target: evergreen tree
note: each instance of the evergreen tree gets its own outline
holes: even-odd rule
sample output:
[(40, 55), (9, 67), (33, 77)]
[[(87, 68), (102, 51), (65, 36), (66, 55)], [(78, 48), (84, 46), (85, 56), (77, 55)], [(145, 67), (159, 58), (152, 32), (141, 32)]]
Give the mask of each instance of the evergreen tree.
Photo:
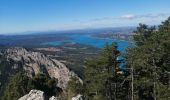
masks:
[(76, 77), (71, 77), (70, 81), (68, 83), (66, 91), (67, 91), (67, 100), (72, 100), (70, 99), (78, 94), (83, 94), (84, 92), (83, 83), (81, 83), (79, 79)]
[(135, 90), (138, 94), (134, 95), (139, 98), (137, 99), (146, 100), (153, 100), (151, 99), (166, 100), (169, 94), (169, 98), (170, 96), (170, 89), (168, 85), (169, 80), (169, 76), (168, 75), (170, 71), (169, 69), (170, 63), (170, 36), (170, 18), (167, 19), (169, 20), (167, 20), (160, 25), (157, 29), (152, 27), (148, 27), (147, 25), (141, 25), (141, 23), (135, 32), (136, 34), (134, 37), (134, 41), (135, 39), (136, 46), (128, 50), (127, 58), (127, 62), (129, 66), (134, 68), (135, 70), (136, 77), (134, 87), (135, 85)]
[(62, 91), (62, 89), (58, 87), (57, 88), (57, 83), (58, 83), (56, 79), (52, 78), (51, 78), (47, 75), (40, 73), (38, 74), (32, 78), (32, 84), (34, 89), (40, 90), (44, 92), (47, 97), (56, 96), (54, 95), (59, 95)]
[[(116, 95), (114, 94), (115, 89), (119, 89), (117, 88), (114, 88), (113, 83), (116, 83), (116, 85), (118, 81), (117, 80), (121, 78), (119, 76), (118, 78), (117, 72), (119, 69), (118, 64), (116, 60), (116, 59), (120, 54), (121, 53), (117, 50), (117, 46), (116, 43), (112, 43), (111, 45), (107, 44), (106, 45), (98, 56), (94, 59), (87, 59), (85, 62), (86, 67), (85, 70), (85, 98), (88, 100), (112, 100), (114, 99)], [(122, 94), (118, 94), (117, 92), (117, 97), (119, 97), (119, 99), (126, 98), (123, 96), (125, 96), (124, 94), (128, 94), (123, 92), (122, 93)], [(122, 91), (121, 90), (121, 89), (118, 90)]]
[(31, 91), (29, 90), (35, 89), (40, 90), (44, 92), (46, 97), (49, 98), (49, 97), (59, 95), (62, 91), (62, 89), (58, 87), (57, 88), (57, 83), (56, 79), (51, 78), (48, 76), (44, 74), (38, 74), (32, 78), (30, 78), (23, 73), (25, 72), (20, 72), (14, 75), (10, 78), (8, 83), (4, 91), (3, 95), (1, 99), (4, 100), (16, 100), (25, 95), (26, 94), (27, 94)]
[(28, 78), (30, 77), (28, 77), (21, 72), (18, 73), (10, 78), (10, 81), (6, 87), (5, 91), (4, 92), (4, 96), (3, 94), (2, 100), (16, 100), (30, 91), (33, 86), (30, 84), (29, 84), (31, 80)]

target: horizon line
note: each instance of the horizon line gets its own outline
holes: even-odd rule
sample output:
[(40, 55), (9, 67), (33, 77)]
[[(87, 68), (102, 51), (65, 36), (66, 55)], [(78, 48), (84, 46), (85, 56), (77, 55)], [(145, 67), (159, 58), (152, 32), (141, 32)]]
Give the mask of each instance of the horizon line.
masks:
[(138, 27), (135, 25), (131, 25), (133, 26), (127, 25), (129, 26), (117, 26), (103, 27), (93, 27), (89, 28), (91, 27), (87, 28), (82, 28), (68, 29), (54, 30), (53, 29), (49, 30), (40, 30), (30, 31), (32, 30), (28, 31), (16, 32), (12, 32), (0, 33), (0, 35), (27, 35), (37, 33), (43, 32), (41, 33), (45, 32), (43, 33), (48, 32), (60, 32), (75, 31), (79, 31), (83, 30), (81, 31), (85, 30), (83, 31), (88, 30), (94, 30), (108, 28), (128, 28), (132, 27), (130, 28), (134, 27)]

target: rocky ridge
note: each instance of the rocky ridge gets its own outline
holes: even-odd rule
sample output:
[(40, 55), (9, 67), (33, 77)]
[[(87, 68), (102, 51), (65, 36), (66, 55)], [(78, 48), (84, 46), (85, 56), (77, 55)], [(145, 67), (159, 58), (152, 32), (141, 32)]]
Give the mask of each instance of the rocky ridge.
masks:
[[(21, 63), (24, 70), (26, 71), (27, 75), (31, 77), (39, 73), (44, 73), (48, 75), (52, 78), (58, 79), (58, 86), (65, 90), (66, 87), (68, 82), (72, 76), (78, 77), (77, 76), (74, 72), (73, 72), (69, 70), (66, 66), (57, 60), (46, 56), (43, 54), (39, 52), (36, 52), (28, 51), (25, 49), (21, 47), (13, 47), (8, 49), (3, 53), (8, 61), (20, 62)], [(18, 64), (14, 64), (13, 67), (14, 68), (16, 69), (19, 65)]]

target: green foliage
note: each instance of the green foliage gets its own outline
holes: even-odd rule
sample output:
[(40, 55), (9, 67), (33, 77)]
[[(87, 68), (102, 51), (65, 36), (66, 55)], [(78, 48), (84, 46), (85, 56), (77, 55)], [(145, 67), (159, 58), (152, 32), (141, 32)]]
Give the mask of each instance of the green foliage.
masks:
[(53, 95), (57, 95), (62, 92), (62, 88), (61, 90), (58, 86), (57, 88), (57, 81), (55, 79), (51, 78), (44, 74), (38, 74), (32, 78), (30, 78), (23, 73), (24, 72), (20, 72), (16, 74), (9, 79), (9, 83), (7, 85), (3, 94), (2, 100), (16, 100), (26, 94), (30, 92), (29, 91), (32, 89), (36, 89), (39, 90), (44, 91), (47, 97), (47, 98), (53, 96)]
[(68, 99), (66, 100), (71, 100), (71, 98), (78, 94), (83, 94), (84, 90), (83, 85), (77, 77), (72, 77), (68, 83), (66, 91), (67, 91), (67, 97)]
[[(135, 45), (134, 47), (127, 50), (127, 54), (126, 56), (127, 62), (127, 67), (133, 67), (134, 69), (134, 93), (133, 95), (134, 99), (139, 100), (154, 100), (155, 98), (159, 100), (167, 100), (170, 96), (170, 88), (169, 84), (170, 80), (170, 29), (170, 18), (169, 18), (165, 21), (157, 28), (155, 26), (151, 27), (144, 24), (139, 24), (139, 26), (135, 32), (134, 39)], [(94, 59), (87, 59), (85, 62), (86, 67), (85, 70), (85, 78), (84, 82), (85, 90), (85, 96), (87, 100), (108, 100), (107, 95), (106, 95), (108, 91), (106, 85), (108, 81), (108, 79), (114, 77), (121, 78), (121, 76), (116, 76), (115, 71), (118, 67), (115, 58), (120, 54), (115, 45), (116, 44), (110, 45), (107, 44), (103, 50), (102, 49), (101, 54)], [(129, 81), (127, 81), (126, 86), (121, 88), (125, 90), (119, 93), (119, 95), (117, 91), (117, 97), (121, 99), (122, 100), (127, 99), (126, 96), (129, 95), (128, 93), (129, 89), (125, 89), (129, 87)], [(114, 94), (111, 94), (111, 96), (115, 96)], [(110, 91), (114, 87), (111, 87)]]
[(107, 44), (101, 52), (99, 56), (98, 56), (94, 59), (87, 59), (85, 62), (86, 67), (85, 70), (85, 78), (84, 82), (85, 90), (85, 98), (88, 100), (106, 100), (108, 99), (106, 95), (107, 94), (106, 83), (108, 79), (109, 78), (113, 76), (113, 70), (115, 70), (116, 69), (114, 65), (116, 65), (116, 59), (119, 54), (119, 51), (117, 49), (117, 45), (114, 43), (110, 45)]
[(46, 95), (50, 97), (51, 96), (56, 95), (62, 92), (62, 89), (58, 87), (57, 88), (57, 83), (56, 79), (52, 78), (51, 78), (48, 76), (44, 74), (37, 74), (36, 76), (32, 78), (32, 80), (33, 88), (39, 90), (44, 91)]
[(83, 85), (78, 78), (74, 77), (72, 77), (68, 83), (68, 87), (67, 85), (68, 88), (66, 88), (72, 92), (72, 93), (76, 94), (81, 93), (79, 94), (83, 93)]
[(151, 100), (154, 98), (156, 98), (160, 100), (166, 100), (169, 96), (170, 98), (170, 88), (168, 85), (170, 73), (170, 50), (170, 18), (167, 19), (169, 20), (167, 20), (160, 25), (157, 30), (155, 27), (148, 27), (147, 25), (141, 24), (139, 26), (135, 32), (136, 34), (134, 38), (136, 45), (134, 48), (130, 48), (127, 52), (127, 63), (129, 67), (133, 67), (135, 70), (136, 77), (134, 85), (135, 87), (135, 91), (139, 93), (136, 95), (139, 99), (144, 100)]
[(14, 66), (14, 64), (17, 64), (12, 61), (9, 62), (7, 61), (6, 60), (2, 55), (0, 58), (0, 84), (1, 82), (0, 89), (0, 96), (1, 98), (4, 91), (5, 87), (7, 84), (10, 77), (11, 76), (20, 71), (21, 69), (22, 71), (21, 65), (20, 67), (20, 62), (16, 63), (18, 64), (18, 67), (15, 69), (10, 66)]
[(147, 40), (148, 39), (150, 38), (155, 31), (156, 27), (155, 29), (155, 26), (151, 27), (147, 26), (148, 25), (142, 24), (140, 22), (139, 27), (138, 26), (136, 31), (133, 32), (137, 34), (136, 35), (135, 34), (134, 39), (137, 45), (143, 45)]
[(33, 85), (29, 84), (31, 80), (27, 76), (20, 72), (10, 78), (10, 82), (9, 83), (6, 87), (4, 94), (2, 98), (2, 100), (15, 100), (27, 93), (31, 90), (32, 86)]

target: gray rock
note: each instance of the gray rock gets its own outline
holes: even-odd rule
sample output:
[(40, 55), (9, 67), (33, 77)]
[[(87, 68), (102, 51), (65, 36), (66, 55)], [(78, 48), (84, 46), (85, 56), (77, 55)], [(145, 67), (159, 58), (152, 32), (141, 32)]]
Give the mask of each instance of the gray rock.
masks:
[(57, 97), (52, 96), (49, 100), (58, 100)]
[(83, 95), (79, 94), (77, 96), (73, 97), (72, 96), (72, 100), (83, 100)]
[[(74, 72), (70, 71), (64, 64), (55, 59), (50, 58), (39, 52), (37, 52), (27, 51), (26, 49), (19, 47), (14, 47), (6, 50), (4, 54), (6, 57), (7, 61), (14, 60), (12, 61), (18, 62), (22, 62), (23, 69), (27, 72), (27, 75), (31, 77), (39, 73), (45, 73), (49, 75), (50, 77), (58, 79), (58, 86), (65, 90), (66, 87), (68, 82), (72, 76), (77, 76)], [(12, 68), (17, 68), (17, 67), (16, 63)]]
[(32, 90), (29, 92), (30, 93), (18, 99), (19, 100), (45, 100), (44, 93), (44, 92), (37, 90)]
[[(32, 90), (28, 93), (30, 94), (27, 94), (24, 96), (18, 99), (19, 100), (46, 100), (45, 97), (44, 92), (43, 92), (39, 90)], [(56, 97), (52, 96), (49, 100), (58, 100)]]

